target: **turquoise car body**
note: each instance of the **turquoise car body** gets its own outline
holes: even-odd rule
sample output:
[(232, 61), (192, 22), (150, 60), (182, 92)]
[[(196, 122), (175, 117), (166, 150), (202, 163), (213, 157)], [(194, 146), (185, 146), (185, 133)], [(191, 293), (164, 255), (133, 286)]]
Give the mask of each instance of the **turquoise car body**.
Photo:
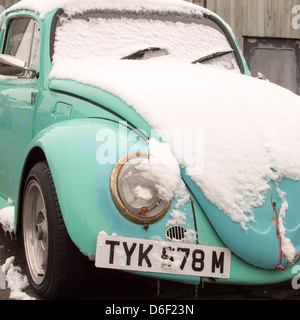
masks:
[[(57, 15), (57, 9), (41, 18), (39, 14), (29, 10), (6, 11), (1, 21), (4, 26), (11, 18), (23, 15), (32, 17), (39, 22), (41, 30), (40, 79), (0, 79), (0, 209), (10, 205), (8, 199), (13, 202), (15, 209), (14, 229), (17, 234), (22, 212), (21, 207), (23, 190), (26, 176), (35, 163), (46, 160), (52, 173), (65, 224), (72, 240), (83, 254), (94, 260), (95, 256), (97, 237), (100, 231), (121, 236), (145, 239), (156, 237), (164, 238), (166, 222), (170, 219), (169, 213), (176, 203), (176, 198), (172, 201), (170, 210), (162, 219), (153, 224), (146, 230), (139, 225), (128, 220), (119, 212), (112, 199), (110, 191), (110, 179), (114, 164), (99, 165), (95, 156), (99, 147), (99, 141), (95, 138), (100, 130), (110, 130), (118, 136), (116, 155), (117, 161), (126, 155), (126, 150), (122, 150), (122, 141), (126, 140), (132, 151), (148, 153), (147, 141), (151, 134), (151, 127), (136, 111), (119, 98), (107, 91), (70, 80), (48, 79), (52, 68), (51, 54), (52, 36), (52, 24)], [(286, 270), (275, 270), (280, 259), (280, 253), (276, 225), (271, 223), (274, 212), (272, 203), (267, 201), (263, 206), (254, 210), (267, 213), (258, 217), (256, 223), (249, 223), (247, 232), (221, 212), (218, 208), (207, 200), (203, 193), (181, 167), (181, 175), (189, 191), (191, 199), (184, 205), (188, 225), (197, 231), (199, 244), (220, 247), (227, 247), (232, 251), (230, 279), (217, 279), (219, 283), (252, 284), (276, 283), (289, 280), (295, 275), (292, 267), (300, 263), (289, 265), (283, 256), (282, 263)], [(300, 182), (283, 180), (280, 186), (283, 191), (290, 190), (289, 209), (293, 214), (288, 215), (286, 221), (286, 232), (298, 251), (300, 247), (300, 219), (294, 212), (298, 211), (297, 196), (300, 192)], [(196, 285), (201, 281), (211, 281), (211, 279), (192, 276), (153, 274), (143, 274)], [(231, 30), (227, 29), (228, 34), (232, 37), (244, 68), (244, 74), (251, 75)], [(280, 206), (282, 202), (272, 185), (266, 199), (271, 197)], [(138, 127), (135, 141), (128, 141), (128, 136)], [(0, 40), (3, 49), (5, 35), (5, 28), (1, 29)], [(213, 15), (223, 27), (228, 28), (218, 16)], [(120, 133), (119, 121), (124, 123), (123, 129)]]

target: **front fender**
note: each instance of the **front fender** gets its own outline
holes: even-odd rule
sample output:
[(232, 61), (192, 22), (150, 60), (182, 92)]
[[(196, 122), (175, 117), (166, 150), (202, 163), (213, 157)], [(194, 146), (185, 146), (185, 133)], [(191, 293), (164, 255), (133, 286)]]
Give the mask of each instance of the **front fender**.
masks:
[(131, 236), (134, 228), (138, 229), (136, 236), (141, 236), (142, 228), (126, 220), (116, 208), (110, 195), (110, 175), (114, 166), (119, 159), (128, 153), (139, 152), (148, 153), (147, 139), (141, 134), (128, 128), (125, 123), (119, 123), (105, 119), (93, 119), (89, 118), (61, 122), (46, 129), (39, 133), (31, 144), (29, 149), (40, 147), (44, 153), (52, 174), (65, 225), (72, 240), (85, 255), (93, 256), (95, 249), (96, 239), (100, 229), (110, 234), (115, 231), (125, 236)]
[[(116, 163), (122, 158), (128, 154), (140, 152), (149, 153), (148, 139), (144, 133), (139, 130), (130, 128), (123, 122), (119, 123), (111, 120), (96, 118), (86, 118), (61, 122), (46, 129), (39, 133), (31, 144), (31, 149), (38, 148), (42, 149), (44, 153), (52, 174), (65, 225), (72, 240), (82, 253), (94, 260), (95, 256), (97, 237), (101, 230), (110, 235), (115, 234), (126, 237), (145, 239), (165, 239), (165, 233), (170, 222), (173, 222), (172, 212), (177, 209), (181, 198), (174, 198), (171, 203), (169, 211), (158, 221), (145, 228), (140, 224), (133, 223), (122, 215), (115, 205), (111, 196), (110, 187), (111, 174)], [(180, 206), (186, 216), (185, 228), (193, 234), (196, 229), (194, 213), (192, 201), (190, 199)], [(158, 277), (189, 283), (199, 283), (199, 277), (195, 276), (173, 275), (163, 274)], [(193, 243), (197, 241), (196, 237), (190, 239)]]

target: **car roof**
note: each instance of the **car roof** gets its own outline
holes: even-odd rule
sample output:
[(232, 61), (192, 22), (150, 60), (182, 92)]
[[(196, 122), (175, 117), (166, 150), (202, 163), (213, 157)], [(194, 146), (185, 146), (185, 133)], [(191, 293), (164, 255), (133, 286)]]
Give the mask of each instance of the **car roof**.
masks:
[(25, 10), (29, 10), (37, 12), (43, 18), (48, 13), (56, 9), (63, 9), (68, 14), (79, 14), (87, 11), (96, 10), (130, 11), (136, 12), (147, 11), (152, 11), (162, 13), (166, 13), (175, 14), (173, 13), (198, 15), (202, 16), (204, 12), (208, 13), (210, 11), (198, 5), (193, 4), (183, 0), (84, 0), (86, 1), (78, 0), (53, 0), (49, 1), (33, 0), (22, 0), (11, 7), (6, 11)]

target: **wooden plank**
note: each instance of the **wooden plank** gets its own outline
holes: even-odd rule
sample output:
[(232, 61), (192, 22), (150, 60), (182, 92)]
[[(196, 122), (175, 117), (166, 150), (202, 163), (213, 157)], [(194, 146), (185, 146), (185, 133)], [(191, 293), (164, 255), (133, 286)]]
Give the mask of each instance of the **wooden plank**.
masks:
[(14, 4), (18, 2), (20, 0), (0, 0), (0, 5), (4, 7), (5, 8), (7, 8)]
[(240, 46), (242, 51), (243, 51), (243, 44), (244, 46), (243, 39), (243, 22), (244, 16), (243, 5), (243, 1), (241, 0), (235, 0), (233, 6), (235, 8), (234, 12), (232, 8), (232, 20), (231, 24), (233, 31)]
[(207, 6), (206, 5), (206, 0), (193, 0), (193, 4), (194, 3), (203, 7)]
[(292, 7), (299, 4), (299, 0), (244, 0), (244, 17), (243, 36), (267, 37), (288, 38), (300, 38), (300, 31), (292, 29)]
[(207, 8), (219, 15), (230, 25), (241, 47), (243, 47), (243, 37), (247, 36), (260, 37), (268, 37), (300, 39), (300, 29), (297, 30), (292, 27), (292, 18), (293, 20), (292, 10), (293, 6), (300, 5), (300, 0), (207, 0)]
[(193, 3), (204, 7), (205, 5), (206, 0), (185, 0), (185, 1)]
[(239, 44), (242, 49), (243, 45), (243, 0), (207, 0), (207, 8), (212, 11), (219, 15), (231, 28), (236, 37)]
[[(292, 28), (292, 30), (291, 34), (292, 38), (296, 38), (300, 40), (300, 29), (296, 30), (297, 29)], [(299, 6), (300, 5), (300, 1), (298, 0), (291, 0), (291, 6), (292, 8), (297, 5)], [(291, 17), (291, 21), (296, 15), (294, 15), (289, 11)], [(289, 9), (286, 5), (285, 8), (285, 12), (288, 12)], [(298, 23), (300, 24), (300, 19), (298, 19)], [(298, 10), (298, 14), (300, 13)]]

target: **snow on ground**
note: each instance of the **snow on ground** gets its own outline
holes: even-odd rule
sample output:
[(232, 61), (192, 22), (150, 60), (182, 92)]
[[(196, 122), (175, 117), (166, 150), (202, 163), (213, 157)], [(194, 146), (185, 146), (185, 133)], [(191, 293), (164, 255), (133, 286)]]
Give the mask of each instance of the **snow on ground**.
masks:
[(2, 271), (6, 273), (6, 279), (8, 288), (11, 290), (10, 295), (10, 299), (15, 300), (34, 300), (36, 299), (23, 292), (24, 288), (25, 290), (29, 285), (29, 284), (27, 276), (22, 274), (22, 270), (19, 266), (15, 266), (14, 263), (15, 258), (16, 257), (12, 256), (9, 258), (7, 258), (5, 263), (2, 267)]
[[(10, 256), (12, 257), (7, 258), (5, 263), (2, 267), (2, 270), (5, 274), (5, 279), (7, 283), (7, 288), (9, 288), (11, 292), (10, 293), (10, 299), (15, 300), (32, 300), (36, 299), (32, 297), (22, 291), (27, 288), (29, 284), (27, 276), (22, 274), (22, 269), (18, 266), (14, 265), (15, 256)], [(9, 206), (0, 210), (0, 224), (2, 224), (2, 227), (5, 232), (8, 232), (12, 235), (14, 229), (13, 225), (14, 217), (14, 206)]]
[(5, 208), (4, 207), (1, 211), (0, 209), (0, 224), (2, 224), (2, 227), (5, 232), (9, 232), (12, 233), (13, 231), (14, 213), (14, 206), (10, 206)]

